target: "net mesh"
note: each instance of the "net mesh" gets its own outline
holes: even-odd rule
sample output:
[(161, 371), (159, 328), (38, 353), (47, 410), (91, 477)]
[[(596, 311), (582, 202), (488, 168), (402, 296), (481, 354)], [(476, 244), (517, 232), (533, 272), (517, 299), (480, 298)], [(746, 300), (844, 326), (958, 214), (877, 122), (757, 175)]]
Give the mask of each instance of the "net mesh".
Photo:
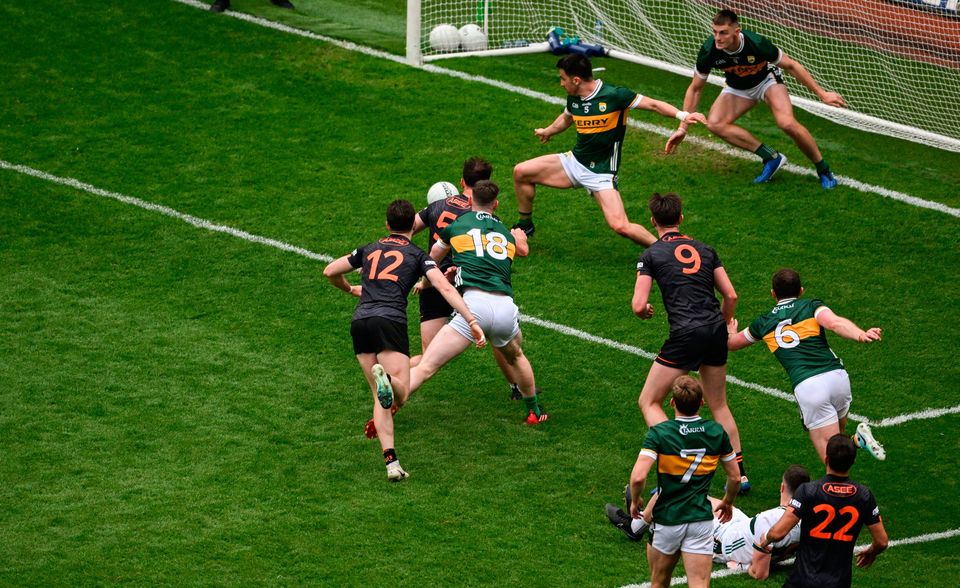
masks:
[[(719, 8), (730, 8), (739, 14), (742, 27), (768, 37), (787, 54), (804, 65), (823, 88), (842, 94), (850, 110), (799, 104), (843, 124), (960, 151), (960, 19), (956, 14), (957, 0), (767, 0), (562, 0), (422, 0), (421, 47), (425, 60), (439, 53), (429, 45), (429, 32), (440, 23), (459, 27), (472, 22), (485, 29), (490, 50), (544, 41), (549, 28), (560, 27), (588, 42), (658, 61), (691, 73), (699, 47), (711, 35), (710, 20)], [(816, 97), (789, 76), (785, 76), (792, 95), (816, 102)], [(940, 10), (923, 9), (934, 3)]]

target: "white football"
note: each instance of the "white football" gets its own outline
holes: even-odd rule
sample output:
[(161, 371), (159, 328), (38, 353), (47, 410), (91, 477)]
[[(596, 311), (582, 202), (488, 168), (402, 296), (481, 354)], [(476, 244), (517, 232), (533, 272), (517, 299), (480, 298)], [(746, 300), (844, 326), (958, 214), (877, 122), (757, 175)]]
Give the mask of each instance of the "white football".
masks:
[(441, 24), (432, 29), (429, 36), (430, 46), (435, 50), (441, 52), (450, 52), (459, 50), (461, 39), (460, 34), (455, 26), (448, 24)]
[(460, 28), (459, 31), (461, 45), (464, 50), (473, 51), (485, 50), (487, 47), (487, 37), (481, 27), (476, 24), (467, 24)]
[(432, 185), (428, 191), (427, 196), (428, 204), (459, 194), (459, 191), (454, 184), (446, 181), (441, 181)]

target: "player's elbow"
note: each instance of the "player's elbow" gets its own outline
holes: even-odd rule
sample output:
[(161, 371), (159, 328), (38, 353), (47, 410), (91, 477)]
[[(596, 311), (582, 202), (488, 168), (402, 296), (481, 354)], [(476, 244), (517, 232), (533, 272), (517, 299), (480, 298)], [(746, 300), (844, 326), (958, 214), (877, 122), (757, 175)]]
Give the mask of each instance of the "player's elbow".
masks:
[(329, 279), (337, 275), (332, 269), (332, 264), (328, 264), (324, 269), (323, 271), (323, 275), (327, 278)]
[(756, 566), (752, 566), (748, 569), (750, 576), (757, 580), (766, 580), (769, 576), (769, 569), (760, 569)]

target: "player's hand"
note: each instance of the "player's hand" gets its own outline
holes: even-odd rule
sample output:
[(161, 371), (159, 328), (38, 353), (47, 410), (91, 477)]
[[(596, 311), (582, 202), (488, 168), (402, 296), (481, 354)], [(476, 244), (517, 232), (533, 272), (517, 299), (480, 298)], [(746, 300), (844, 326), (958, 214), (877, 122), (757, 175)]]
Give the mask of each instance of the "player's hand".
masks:
[(687, 130), (685, 125), (681, 125), (668, 139), (664, 151), (667, 155), (673, 153), (679, 144), (682, 143), (687, 134)]
[(552, 135), (546, 128), (538, 128), (534, 130), (534, 134), (538, 137), (541, 143), (547, 143), (550, 139)]
[(696, 112), (691, 112), (686, 117), (683, 122), (686, 125), (699, 123), (700, 124), (706, 125), (707, 121), (706, 117), (702, 113)]
[(738, 332), (738, 322), (736, 318), (732, 318), (727, 324), (727, 329), (728, 335), (736, 335)]
[(642, 518), (643, 502), (642, 498), (631, 497), (631, 504), (629, 514), (632, 518), (637, 519)]
[(821, 99), (823, 103), (833, 106), (838, 107), (846, 107), (847, 105), (845, 101), (838, 93), (832, 92), (825, 92)]
[(649, 303), (647, 303), (645, 308), (643, 312), (637, 314), (638, 318), (645, 320), (649, 319), (653, 316), (654, 312), (654, 307)]
[(872, 549), (869, 548), (858, 554), (857, 553), (856, 564), (858, 568), (866, 568), (872, 565), (876, 559), (877, 555)]
[(474, 319), (468, 323), (475, 341), (476, 348), (483, 348), (487, 343), (484, 332), (478, 323), (476, 319)]
[(879, 328), (870, 328), (862, 335), (858, 338), (859, 342), (868, 343), (874, 341), (880, 341), (881, 339), (882, 330)]
[(349, 292), (352, 296), (356, 297), (360, 297), (362, 293), (362, 286), (360, 285), (352, 285)]
[(448, 281), (452, 284), (456, 283), (455, 282), (457, 270), (457, 266), (451, 266), (445, 271), (444, 275)]
[(714, 510), (715, 513), (717, 513), (717, 518), (720, 523), (724, 523), (728, 522), (732, 519), (733, 505), (722, 501), (721, 501)]

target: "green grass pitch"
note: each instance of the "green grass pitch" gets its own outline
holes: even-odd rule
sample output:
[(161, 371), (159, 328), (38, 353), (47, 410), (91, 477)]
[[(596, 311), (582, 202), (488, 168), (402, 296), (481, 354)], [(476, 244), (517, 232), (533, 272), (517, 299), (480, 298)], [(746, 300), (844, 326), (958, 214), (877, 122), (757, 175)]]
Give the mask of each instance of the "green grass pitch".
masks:
[[(0, 173), (0, 585), (620, 586), (649, 580), (643, 551), (607, 524), (602, 504), (619, 500), (645, 429), (635, 402), (650, 362), (634, 355), (528, 323), (524, 341), (553, 419), (536, 429), (525, 427), (487, 351), (468, 352), (424, 387), (397, 419), (397, 447), (411, 480), (387, 485), (378, 446), (361, 435), (372, 402), (351, 352), (348, 328), (354, 300), (325, 283), (318, 260), (196, 227), (162, 214), (7, 169)], [(384, 206), (396, 196), (424, 204), (426, 189), (437, 180), (457, 181), (462, 160), (477, 153), (494, 162), (494, 179), (505, 187), (501, 216), (514, 221), (510, 168), (518, 161), (572, 146), (572, 131), (541, 147), (531, 130), (555, 119), (560, 107), (487, 85), (436, 74), (167, 1), (94, 2), (40, 0), (0, 3), (0, 158), (335, 258), (382, 234)], [(798, 268), (809, 292), (861, 325), (884, 327), (884, 342), (869, 347), (831, 337), (854, 382), (853, 412), (875, 420), (958, 404), (958, 218), (846, 187), (824, 192), (812, 177), (784, 173), (767, 186), (750, 184), (760, 165), (687, 143), (676, 156), (661, 156), (663, 138), (634, 130), (628, 133), (620, 181), (629, 215), (646, 224), (645, 202), (652, 191), (676, 191), (685, 198), (685, 231), (717, 247), (740, 296), (740, 324), (769, 309), (769, 275), (784, 264)], [(629, 312), (638, 248), (607, 230), (597, 208), (581, 190), (538, 192), (532, 254), (515, 265), (516, 300), (525, 314), (654, 352), (668, 331), (663, 317), (642, 323)], [(959, 529), (957, 414), (876, 428), (889, 453), (883, 464), (862, 456), (853, 473), (876, 492), (892, 540)], [(957, 208), (960, 155), (845, 129), (800, 113), (838, 174)], [(754, 491), (738, 505), (751, 514), (775, 503), (780, 473), (791, 462), (820, 470), (792, 403), (731, 385), (729, 399), (740, 426)], [(260, 0), (233, 0), (234, 8), (398, 54), (403, 48), (403, 2), (300, 0), (293, 15)], [(855, 587), (953, 586), (960, 581), (959, 538), (890, 548), (870, 570), (854, 572)], [(444, 61), (441, 66), (560, 96), (553, 56)], [(604, 62), (604, 78), (679, 105), (687, 80), (623, 63)], [(746, 381), (787, 391), (788, 379), (766, 350), (754, 348), (732, 355), (728, 372)], [(743, 124), (798, 163), (805, 160), (760, 107)], [(751, 586), (752, 579), (715, 579), (717, 586)], [(668, 120), (640, 114), (640, 121), (671, 126)]]

